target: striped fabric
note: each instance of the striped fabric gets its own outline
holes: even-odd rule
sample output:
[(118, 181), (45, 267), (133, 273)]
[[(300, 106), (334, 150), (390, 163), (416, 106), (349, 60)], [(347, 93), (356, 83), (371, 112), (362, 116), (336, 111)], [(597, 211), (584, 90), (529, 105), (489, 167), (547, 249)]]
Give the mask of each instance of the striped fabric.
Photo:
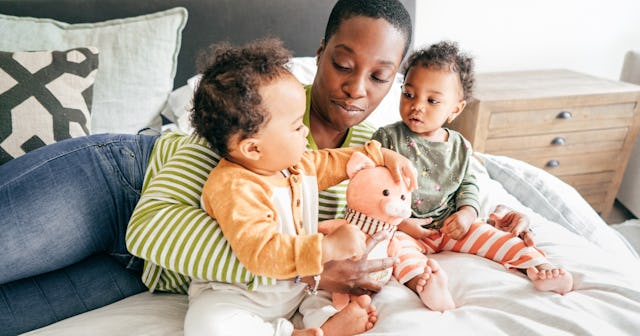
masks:
[[(182, 293), (186, 293), (191, 278), (230, 283), (246, 283), (251, 288), (275, 283), (275, 279), (253, 275), (243, 267), (234, 254), (216, 222), (200, 208), (200, 197), (203, 186), (211, 169), (218, 163), (219, 156), (211, 150), (205, 139), (195, 136), (185, 136), (169, 132), (158, 139), (149, 162), (141, 197), (127, 229), (127, 246), (130, 252), (145, 260), (145, 264), (142, 279), (151, 292), (155, 290)], [(346, 181), (334, 187), (320, 192), (320, 211), (319, 220), (342, 218), (346, 207)], [(372, 135), (374, 128), (368, 123), (363, 123), (351, 129), (343, 147), (351, 147), (362, 146)]]
[(424, 253), (428, 254), (443, 251), (449, 251), (472, 254), (487, 258), (499, 263), (507, 268), (513, 268), (524, 269), (542, 264), (549, 263), (543, 252), (534, 247), (526, 246), (521, 238), (512, 236), (510, 232), (502, 231), (490, 225), (478, 221), (472, 224), (467, 234), (461, 240), (454, 240), (442, 233), (417, 241), (407, 235), (396, 234), (394, 238), (398, 244), (392, 247), (396, 250), (392, 253), (398, 256), (399, 263), (394, 266), (394, 275), (400, 283), (404, 283), (422, 272), (425, 262), (419, 257)]
[(360, 229), (364, 233), (368, 235), (373, 235), (378, 232), (384, 230), (388, 231), (390, 235), (394, 234), (398, 227), (396, 225), (392, 225), (385, 222), (366, 215), (360, 212), (347, 208), (345, 218), (347, 222), (354, 225)]
[(401, 231), (397, 231), (394, 235), (390, 244), (389, 249), (390, 255), (396, 256), (398, 259), (398, 263), (393, 266), (393, 275), (399, 282), (403, 284), (415, 277), (423, 273), (427, 263), (427, 256), (424, 254), (426, 250), (423, 245), (407, 234)]
[[(348, 181), (343, 181), (343, 182), (335, 186), (320, 192), (319, 195), (320, 202), (319, 207), (319, 221), (328, 220), (338, 218), (344, 218), (346, 207), (346, 190)], [(375, 129), (373, 125), (367, 122), (364, 122), (360, 124), (352, 127), (342, 147), (359, 147), (364, 145), (371, 137)]]
[(127, 248), (135, 255), (145, 259), (145, 264), (142, 279), (152, 293), (156, 290), (182, 293), (186, 293), (191, 277), (213, 281), (247, 283), (252, 288), (258, 285), (273, 284), (275, 280), (250, 274), (240, 263), (235, 256), (216, 222), (200, 208), (200, 196), (202, 188), (210, 171), (218, 162), (219, 156), (212, 151), (205, 139), (198, 137), (167, 133), (157, 140), (148, 167), (143, 187), (143, 194), (130, 221), (127, 231)]

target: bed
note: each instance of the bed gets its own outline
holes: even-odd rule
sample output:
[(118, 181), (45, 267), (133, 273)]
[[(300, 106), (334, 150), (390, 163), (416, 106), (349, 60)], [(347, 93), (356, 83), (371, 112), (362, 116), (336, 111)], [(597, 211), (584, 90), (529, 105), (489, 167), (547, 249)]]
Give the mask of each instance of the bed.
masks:
[[(324, 25), (334, 1), (187, 0), (130, 1), (120, 0), (0, 0), (0, 51), (38, 56), (33, 51), (74, 50), (72, 54), (99, 55), (99, 61), (88, 65), (84, 84), (75, 89), (84, 118), (68, 121), (65, 131), (56, 130), (56, 123), (37, 124), (23, 120), (12, 131), (38, 135), (43, 143), (60, 140), (44, 136), (48, 132), (68, 137), (97, 132), (136, 132), (141, 129), (188, 131), (186, 120), (190, 95), (197, 80), (194, 63), (197, 53), (211, 43), (222, 40), (241, 43), (266, 35), (279, 36), (296, 55), (291, 68), (301, 81), (310, 82), (315, 72), (313, 56), (323, 33)], [(482, 217), (497, 204), (504, 203), (528, 215), (538, 244), (552, 261), (573, 272), (575, 283), (573, 292), (563, 295), (537, 292), (524, 275), (506, 270), (497, 264), (474, 256), (444, 252), (433, 256), (449, 274), (449, 283), (457, 308), (444, 313), (428, 311), (412, 292), (392, 281), (373, 298), (379, 313), (379, 321), (367, 335), (408, 335), (440, 332), (453, 335), (632, 335), (640, 333), (640, 259), (625, 239), (607, 225), (574, 189), (544, 171), (510, 158), (477, 153), (473, 163), (482, 191)], [(141, 293), (106, 306), (27, 333), (34, 335), (180, 335), (188, 298), (178, 294)], [(393, 113), (382, 113), (397, 106), (400, 78), (370, 120), (377, 126), (394, 121)], [(403, 1), (415, 19), (416, 1)], [(3, 153), (14, 157), (22, 153), (2, 145)]]

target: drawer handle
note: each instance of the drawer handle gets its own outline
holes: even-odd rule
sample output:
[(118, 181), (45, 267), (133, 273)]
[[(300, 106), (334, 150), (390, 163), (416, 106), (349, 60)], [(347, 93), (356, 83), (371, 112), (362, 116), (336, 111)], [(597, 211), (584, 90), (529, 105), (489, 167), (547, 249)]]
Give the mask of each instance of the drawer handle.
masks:
[(567, 111), (561, 111), (556, 117), (556, 119), (563, 119), (565, 120), (573, 118), (571, 112)]
[(549, 160), (546, 164), (545, 166), (551, 168), (555, 168), (559, 166), (560, 164), (560, 162), (559, 161), (554, 159), (555, 160)]
[(566, 139), (564, 137), (560, 136), (559, 137), (555, 137), (551, 142), (552, 146), (553, 145), (561, 146), (566, 144)]

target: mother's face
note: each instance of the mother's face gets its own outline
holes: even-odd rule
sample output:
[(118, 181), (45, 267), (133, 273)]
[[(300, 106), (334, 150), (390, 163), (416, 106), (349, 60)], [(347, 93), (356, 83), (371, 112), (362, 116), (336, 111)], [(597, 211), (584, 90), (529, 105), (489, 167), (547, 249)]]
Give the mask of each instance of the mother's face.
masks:
[(312, 90), (311, 109), (315, 116), (338, 131), (343, 131), (361, 122), (372, 113), (390, 89), (401, 62), (405, 43), (405, 36), (398, 30), (385, 20), (360, 16), (356, 16), (343, 21), (335, 34), (322, 44), (318, 51), (318, 67)]

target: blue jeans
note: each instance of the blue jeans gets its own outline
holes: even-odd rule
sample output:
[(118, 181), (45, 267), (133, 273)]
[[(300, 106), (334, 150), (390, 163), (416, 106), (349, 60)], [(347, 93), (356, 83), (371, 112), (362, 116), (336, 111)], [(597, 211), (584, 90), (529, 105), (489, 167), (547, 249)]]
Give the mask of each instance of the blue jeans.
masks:
[(12, 335), (46, 325), (89, 310), (97, 308), (145, 290), (141, 280), (141, 261), (128, 253), (125, 244), (126, 226), (139, 199), (148, 160), (157, 136), (103, 134), (66, 140), (40, 148), (0, 166), (0, 327), (0, 335)]

